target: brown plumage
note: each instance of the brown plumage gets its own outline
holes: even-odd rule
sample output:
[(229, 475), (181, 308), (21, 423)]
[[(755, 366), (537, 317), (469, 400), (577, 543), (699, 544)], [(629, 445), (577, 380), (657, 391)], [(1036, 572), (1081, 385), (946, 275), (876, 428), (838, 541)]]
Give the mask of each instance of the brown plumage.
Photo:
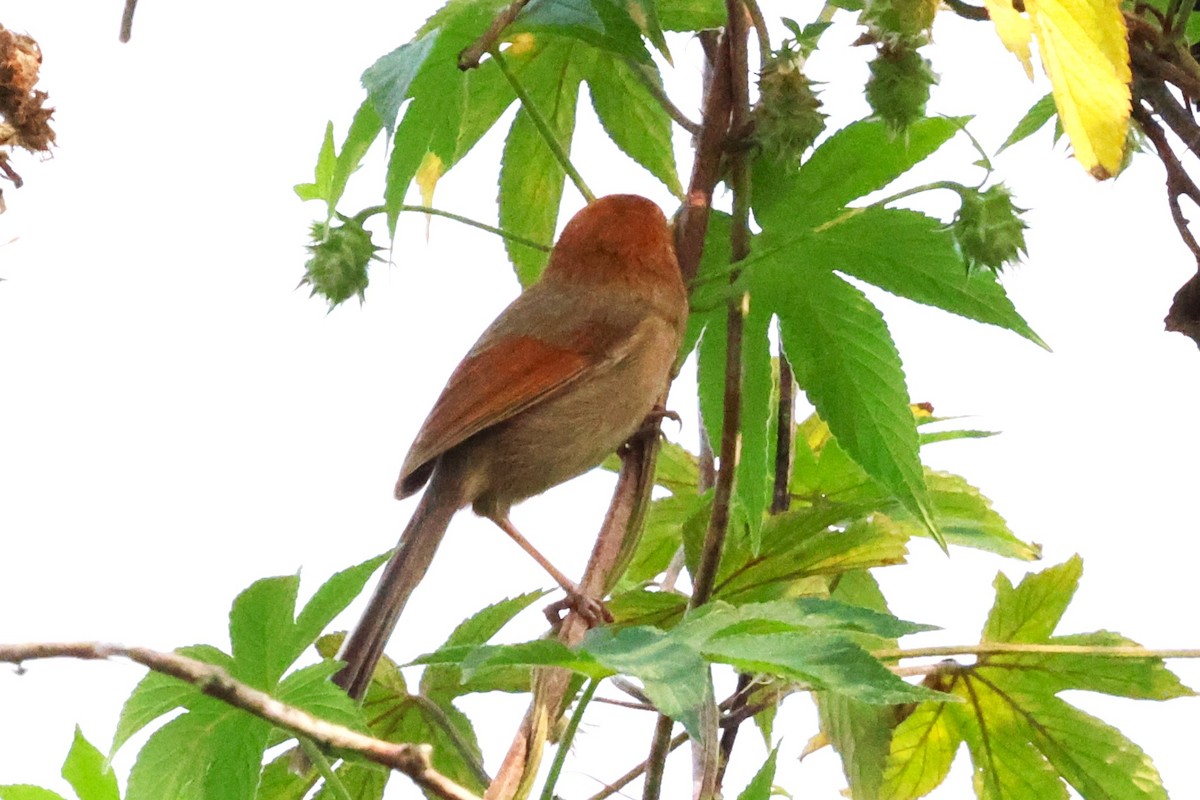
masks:
[(650, 201), (634, 195), (613, 195), (596, 200), (571, 219), (554, 248), (542, 277), (500, 314), (458, 365), (411, 446), (396, 485), (397, 498), (407, 497), (429, 483), (359, 624), (348, 639), (341, 657), (348, 663), (336, 679), (352, 696), (361, 697), (406, 601), (426, 571), (454, 513), (468, 505), (517, 539), (507, 515), (512, 505), (593, 468), (637, 431), (666, 389), (686, 322), (687, 303), (669, 226), (660, 209)]

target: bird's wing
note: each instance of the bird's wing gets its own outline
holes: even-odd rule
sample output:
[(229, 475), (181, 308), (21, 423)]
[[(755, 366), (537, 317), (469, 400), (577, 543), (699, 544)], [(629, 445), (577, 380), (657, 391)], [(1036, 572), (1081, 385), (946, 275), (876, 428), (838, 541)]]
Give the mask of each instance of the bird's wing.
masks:
[(469, 355), (456, 369), (415, 439), (402, 468), (396, 491), (397, 497), (405, 497), (415, 492), (428, 480), (435, 458), (480, 431), (506, 420), (568, 386), (591, 368), (620, 355), (623, 350), (612, 330), (590, 338), (586, 341), (576, 340), (565, 346), (550, 343), (532, 336), (510, 336)]

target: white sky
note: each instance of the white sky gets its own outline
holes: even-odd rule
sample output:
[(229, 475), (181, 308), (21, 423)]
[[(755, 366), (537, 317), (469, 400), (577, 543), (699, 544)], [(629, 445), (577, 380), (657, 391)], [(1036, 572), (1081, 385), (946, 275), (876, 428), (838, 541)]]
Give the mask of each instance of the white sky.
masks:
[[(307, 225), (322, 209), (298, 202), (290, 186), (309, 179), (326, 119), (334, 119), (339, 139), (362, 96), (357, 76), (379, 55), (407, 40), (434, 3), (142, 3), (130, 45), (117, 45), (118, 4), (7, 0), (0, 23), (38, 38), (45, 55), (42, 83), (57, 107), (58, 148), (50, 161), (16, 157), (26, 188), (4, 192), (9, 209), (1, 221), (0, 289), (0, 641), (98, 639), (166, 648), (203, 641), (227, 647), (226, 614), (232, 597), (256, 578), (303, 569), (305, 594), (333, 571), (391, 547), (412, 506), (391, 501), (390, 488), (406, 447), (450, 370), (481, 329), (518, 290), (497, 239), (446, 221), (403, 220), (392, 267), (375, 266), (367, 302), (333, 311), (294, 288), (302, 273)], [(1042, 133), (999, 159), (1000, 173), (1030, 212), (1029, 258), (1005, 279), (1018, 308), (1056, 351), (1049, 355), (1014, 335), (881, 295), (905, 362), (912, 396), (1004, 436), (936, 446), (925, 454), (932, 465), (961, 472), (993, 499), (1019, 536), (1045, 544), (1045, 566), (1082, 552), (1086, 574), (1063, 631), (1113, 629), (1151, 646), (1198, 647), (1194, 494), (1200, 355), (1188, 339), (1161, 331), (1171, 296), (1193, 268), (1169, 221), (1158, 162), (1143, 156), (1119, 182), (1097, 186)], [(24, 677), (0, 674), (0, 783), (38, 783), (69, 792), (57, 776), (75, 723), (106, 749), (121, 702), (143, 673), (129, 664), (33, 663)], [(433, 648), (453, 624), (485, 603), (546, 584), (543, 574), (488, 525), (462, 514), (400, 627), (391, 652), (404, 659)], [(1030, 87), (986, 26), (947, 21), (938, 26), (936, 110), (980, 114), (972, 131), (993, 151), (1044, 87)], [(1023, 565), (961, 550), (948, 560), (918, 541), (910, 565), (882, 575), (897, 615), (947, 628), (918, 640), (928, 644), (977, 641), (997, 568), (1018, 579)], [(1073, 697), (1148, 749), (1177, 798), (1200, 793), (1194, 752), (1197, 700), (1154, 704)], [(593, 474), (522, 506), (514, 520), (567, 573), (581, 572), (612, 483)], [(559, 792), (581, 798), (643, 757), (651, 719), (596, 709)], [(831, 752), (795, 761), (815, 723), (807, 699), (795, 698), (781, 718), (780, 784), (807, 797), (834, 797), (843, 783)], [(575, 159), (597, 192), (640, 191), (668, 206), (666, 192), (603, 140), (584, 104)], [(436, 205), (491, 221), (503, 124), (438, 190)], [(845, 61), (812, 60), (813, 77), (840, 81), (828, 101), (843, 123), (866, 111), (855, 91), (865, 77), (861, 51)], [(470, 699), (493, 770), (524, 707), (522, 699)], [(676, 85), (685, 108), (694, 108), (698, 45), (675, 38)], [(354, 180), (346, 211), (374, 203), (383, 184), (379, 150)], [(749, 729), (726, 790), (735, 794), (762, 757)], [(696, 424), (684, 377), (674, 401), (690, 438)], [(940, 798), (966, 797), (970, 778), (961, 763)], [(514, 640), (538, 635), (541, 615), (534, 611), (510, 632)], [(687, 757), (672, 760), (673, 797), (686, 789)], [(1200, 685), (1200, 666), (1175, 662), (1186, 683)], [(970, 152), (956, 144), (943, 164), (969, 164)], [(123, 778), (138, 740), (116, 764)], [(416, 796), (398, 779), (394, 796)], [(570, 211), (582, 202), (568, 187)]]

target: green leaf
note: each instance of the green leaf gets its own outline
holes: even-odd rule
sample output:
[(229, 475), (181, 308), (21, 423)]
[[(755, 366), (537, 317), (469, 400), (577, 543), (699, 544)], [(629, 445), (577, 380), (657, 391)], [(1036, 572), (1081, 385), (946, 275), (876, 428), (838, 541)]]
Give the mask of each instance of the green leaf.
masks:
[(361, 593), (368, 580), (392, 554), (388, 551), (359, 564), (340, 571), (331, 576), (313, 595), (296, 618), (295, 625), (296, 648), (289, 663), (293, 662), (307, 646), (317, 638), (332, 621), (339, 614)]
[[(492, 638), (498, 631), (518, 614), (545, 596), (546, 592), (530, 592), (489, 605), (458, 625), (445, 642), (443, 647), (451, 647), (483, 644)], [(437, 665), (426, 668), (421, 679), (421, 693), (443, 705), (469, 689), (464, 684), (461, 669), (454, 665)], [(528, 689), (527, 678), (525, 688)]]
[(858, 289), (824, 269), (801, 263), (759, 262), (754, 279), (756, 288), (775, 300), (783, 348), (793, 367), (798, 382), (840, 443), (861, 467), (916, 515), (944, 548), (936, 525), (918, 453), (918, 439), (899, 355), (880, 312)]
[(294, 190), (301, 200), (325, 199), (331, 196), (331, 190), (336, 156), (333, 135), (333, 124), (331, 120), (327, 125), (315, 168), (314, 182), (295, 185)]
[(865, 703), (890, 705), (946, 697), (923, 687), (910, 685), (892, 673), (857, 644), (843, 636), (825, 633), (780, 632), (764, 634), (739, 634), (715, 637), (704, 645), (703, 654), (711, 660), (729, 664), (743, 672), (766, 673), (810, 684), (815, 688), (842, 694)]
[[(110, 759), (127, 740), (151, 722), (177, 708), (190, 708), (197, 702), (204, 700), (204, 696), (195, 686), (162, 673), (150, 672), (139, 682), (123, 705), (110, 751)], [(218, 649), (207, 645), (179, 648), (175, 652), (228, 670), (232, 669), (232, 658)]]
[(119, 800), (120, 795), (116, 778), (105, 756), (85, 738), (78, 724), (75, 729), (73, 743), (62, 768), (62, 776), (72, 787), (80, 800)]
[[(517, 114), (505, 143), (499, 177), (499, 219), (501, 228), (535, 241), (553, 241), (558, 218), (565, 173), (526, 110), (522, 108)], [(561, 144), (568, 144), (572, 139), (581, 74), (579, 60), (583, 49), (566, 42), (558, 42), (547, 46), (534, 64), (523, 74), (524, 87), (547, 121)], [(506, 239), (505, 246), (522, 286), (528, 286), (539, 277), (548, 257), (546, 253)]]
[(921, 119), (907, 129), (905, 136), (892, 136), (884, 122), (858, 121), (831, 135), (794, 174), (782, 171), (761, 160), (755, 164), (753, 209), (756, 219), (765, 232), (774, 227), (793, 230), (802, 236), (811, 228), (834, 217), (846, 205), (857, 198), (884, 187), (931, 154), (962, 128), (964, 118), (937, 118)]
[(983, 630), (982, 642), (1043, 643), (1051, 636), (1075, 593), (1082, 573), (1082, 560), (1076, 555), (1066, 562), (1026, 576), (1015, 590), (1004, 574), (998, 574), (993, 583), (996, 590), (996, 599)]
[(879, 793), (880, 800), (908, 800), (926, 795), (945, 780), (962, 739), (954, 724), (948, 711), (953, 708), (952, 704), (937, 702), (920, 703), (895, 729), (891, 737), (890, 747)]
[(773, 454), (772, 424), (773, 408), (777, 393), (769, 336), (771, 316), (765, 304), (757, 303), (751, 298), (750, 309), (745, 318), (742, 345), (741, 429), (742, 439), (735, 481), (736, 496), (749, 526), (750, 550), (755, 553), (759, 550), (762, 522), (771, 502)]
[(895, 719), (895, 709), (885, 706), (867, 704), (836, 693), (823, 693), (816, 696), (820, 718), (821, 728), (840, 757), (848, 783), (852, 800), (879, 800), (885, 761), (888, 755), (891, 729)]
[(264, 767), (260, 777), (256, 800), (303, 800), (316, 782), (317, 776), (314, 769), (309, 775), (297, 775), (292, 768), (293, 752), (288, 750), (272, 760)]
[(642, 534), (629, 565), (613, 593), (626, 592), (652, 579), (666, 569), (682, 542), (682, 528), (685, 523), (707, 505), (707, 499), (694, 495), (675, 495), (651, 501)]
[(900, 636), (931, 630), (931, 626), (907, 622), (892, 615), (822, 597), (800, 597), (757, 603), (749, 603), (736, 607), (720, 601), (708, 604), (702, 609), (690, 613), (685, 621), (672, 634), (699, 647), (711, 637), (754, 629), (801, 632), (820, 631), (837, 631), (859, 633), (893, 640)]
[[(226, 800), (239, 800), (253, 797), (264, 747), (271, 725), (212, 698), (202, 697), (187, 713), (172, 720), (152, 734), (138, 754), (128, 780), (126, 800), (159, 800), (170, 797), (174, 800), (199, 800), (216, 797)], [(252, 752), (254, 743), (258, 743), (257, 752)]]
[(993, 508), (990, 500), (960, 476), (948, 473), (926, 470), (925, 475), (936, 520), (948, 543), (992, 552), (998, 555), (1030, 561), (1041, 559), (1041, 547), (1018, 539), (1011, 531), (1006, 522)]
[(658, 179), (677, 197), (683, 192), (676, 169), (672, 140), (672, 121), (662, 106), (633, 72), (642, 67), (650, 72), (650, 79), (662, 86), (656, 68), (631, 65), (624, 60), (605, 53), (598, 53), (590, 64), (586, 78), (594, 110), (606, 133), (619, 148)]
[(687, 609), (687, 598), (673, 592), (651, 591), (640, 589), (632, 589), (613, 595), (606, 604), (618, 625), (645, 625), (662, 628), (666, 628), (678, 621)]
[(1039, 130), (1057, 114), (1053, 93), (1047, 93), (1029, 109), (1006, 139), (997, 152), (998, 153), (1027, 138)]
[(646, 627), (626, 628), (615, 632), (603, 627), (590, 630), (583, 643), (583, 648), (609, 669), (640, 679), (646, 694), (660, 712), (680, 722), (691, 736), (698, 738), (702, 735), (702, 710), (704, 705), (712, 701), (710, 679), (707, 665), (697, 652), (662, 631)]
[(648, 39), (668, 63), (673, 65), (673, 60), (666, 41), (663, 28), (658, 14), (656, 0), (623, 0), (629, 15), (638, 26), (643, 36)]
[(1029, 741), (1027, 729), (1010, 709), (998, 709), (989, 699), (990, 692), (985, 686), (971, 696), (976, 705), (972, 710), (988, 709), (988, 714), (972, 715), (962, 708), (947, 708), (946, 714), (962, 732), (975, 766), (974, 784), (977, 797), (984, 800), (1067, 800), (1066, 786), (1055, 770)]
[(769, 800), (772, 796), (772, 790), (776, 767), (778, 748), (772, 748), (766, 760), (746, 787), (739, 795), (738, 800)]
[(1160, 776), (1145, 752), (1116, 729), (1054, 697), (1039, 697), (1028, 712), (1036, 721), (1032, 726), (1034, 743), (1064, 778), (1082, 795), (1090, 800), (1168, 800)]
[(66, 800), (56, 792), (35, 785), (21, 784), (12, 784), (8, 785), (0, 785), (0, 800)]
[[(943, 222), (914, 211), (869, 207), (816, 234), (797, 238), (794, 231), (785, 230), (782, 237), (786, 243), (778, 244), (780, 237), (769, 230), (759, 237), (759, 252), (776, 247), (797, 254), (802, 262), (842, 272), (873, 284), (893, 294), (974, 320), (1011, 330), (1041, 346), (1046, 346), (1017, 311), (991, 270), (966, 271), (952, 234)], [(769, 258), (782, 261), (788, 257), (781, 252)]]
[[(1162, 659), (1118, 657), (1098, 654), (1013, 653), (991, 655), (986, 658), (987, 674), (994, 675), (993, 670), (1005, 672), (1004, 676), (995, 679), (1027, 690), (1055, 694), (1064, 690), (1085, 690), (1138, 699), (1163, 700), (1195, 695), (1166, 666)], [(1046, 644), (1097, 647), (1134, 647), (1138, 644), (1111, 631), (1050, 637)]]
[(323, 720), (357, 730), (366, 730), (361, 707), (347, 695), (345, 691), (332, 682), (332, 677), (344, 666), (340, 661), (327, 660), (292, 672), (280, 683), (274, 695), (279, 701), (302, 709)]
[(230, 615), (230, 635), (234, 659), (232, 670), (235, 677), (260, 690), (271, 691), (294, 658), (294, 626), (295, 604), (299, 582), (297, 575), (258, 579), (235, 599)]
[(658, 17), (664, 30), (689, 32), (722, 27), (726, 21), (726, 8), (723, 0), (657, 0)]
[[(860, 520), (848, 509), (822, 509), (802, 508), (772, 517), (764, 524), (762, 549), (759, 555), (723, 564), (717, 583), (716, 597), (736, 604), (796, 595), (804, 581), (815, 576), (836, 575), (848, 571), (904, 562), (906, 554), (906, 537), (897, 532), (894, 525), (881, 514), (873, 514), (870, 520)], [(849, 519), (856, 519), (844, 530), (831, 530), (827, 528)]]
[(640, 29), (624, 4), (615, 0), (534, 0), (527, 5), (509, 28), (511, 32), (537, 32), (564, 35), (641, 63), (651, 63), (651, 58), (642, 41)]
[(410, 86), (432, 51), (440, 31), (435, 29), (424, 34), (381, 57), (362, 74), (362, 83), (375, 110), (389, 136), (393, 133), (400, 107), (408, 97)]

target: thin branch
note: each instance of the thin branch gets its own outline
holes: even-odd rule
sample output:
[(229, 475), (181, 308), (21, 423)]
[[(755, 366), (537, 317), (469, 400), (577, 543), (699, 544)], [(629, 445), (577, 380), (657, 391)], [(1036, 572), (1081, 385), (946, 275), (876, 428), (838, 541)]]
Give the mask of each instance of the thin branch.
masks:
[(136, 8), (137, 0), (125, 0), (119, 35), (119, 42), (126, 43), (130, 40), (132, 29), (133, 19)]
[(543, 788), (541, 800), (555, 800), (554, 790), (586, 708), (593, 698), (600, 682), (598, 679), (592, 679), (585, 688), (576, 705), (565, 732), (559, 741), (556, 754)]
[(1134, 103), (1132, 111), (1133, 118), (1138, 121), (1146, 135), (1154, 145), (1167, 173), (1166, 186), (1168, 202), (1172, 217), (1181, 238), (1193, 255), (1200, 268), (1200, 246), (1190, 229), (1190, 223), (1184, 216), (1179, 200), (1180, 194), (1185, 194), (1200, 205), (1200, 190), (1188, 175), (1171, 148), (1162, 129), (1139, 103)]
[(1152, 649), (1139, 646), (1108, 646), (1002, 643), (981, 643), (972, 645), (939, 646), (920, 648), (901, 648), (876, 650), (871, 653), (876, 659), (883, 660), (964, 655), (985, 656), (990, 655), (1019, 654), (1081, 655), (1120, 658), (1191, 659), (1200, 657), (1200, 649)]
[(627, 64), (639, 80), (676, 124), (694, 136), (698, 135), (701, 129), (700, 124), (692, 120), (680, 109), (674, 103), (666, 93), (655, 72), (648, 65), (636, 63), (630, 60)]
[(459, 69), (465, 71), (479, 67), (483, 55), (493, 49), (497, 41), (504, 30), (517, 16), (530, 0), (515, 0), (510, 5), (497, 14), (488, 28), (478, 39), (459, 53), (457, 64)]
[(225, 669), (178, 654), (98, 642), (0, 644), (0, 662), (16, 664), (21, 671), (24, 662), (40, 659), (65, 657), (89, 660), (127, 659), (195, 686), (201, 692), (254, 715), (295, 735), (335, 750), (354, 752), (375, 763), (392, 768), (410, 777), (418, 786), (444, 800), (480, 800), (477, 796), (432, 768), (430, 761), (431, 748), (426, 745), (396, 744), (367, 736), (342, 726), (317, 718), (298, 708), (284, 704), (266, 693), (233, 679)]
[(977, 6), (967, 3), (962, 0), (945, 0), (948, 7), (958, 15), (966, 19), (977, 21), (985, 21), (990, 19), (990, 15), (986, 7)]
[(751, 19), (751, 23), (755, 31), (759, 50), (759, 56), (760, 70), (764, 67), (772, 52), (772, 48), (765, 18), (757, 0), (743, 0), (744, 6)]
[[(550, 245), (532, 240), (501, 228), (450, 212), (427, 206), (403, 204), (398, 209), (403, 212), (413, 212), (446, 218), (493, 234), (522, 245), (544, 252), (548, 252), (552, 249)], [(387, 212), (384, 205), (376, 205), (364, 209), (353, 217), (360, 222), (371, 216)]]
[(300, 747), (308, 761), (314, 765), (322, 777), (329, 792), (338, 800), (353, 800), (347, 788), (335, 771), (325, 753), (312, 740), (302, 736), (298, 738)]
[(548, 121), (507, 63), (505, 58), (498, 49), (493, 48), (491, 52), (493, 59), (521, 102), (523, 110), (527, 113), (556, 159), (584, 198), (589, 204), (595, 200), (595, 196), (571, 161), (568, 155)]
[(791, 499), (790, 482), (793, 465), (795, 430), (794, 416), (795, 400), (795, 379), (789, 362), (782, 350), (779, 357), (779, 395), (777, 411), (776, 453), (771, 514), (785, 513), (789, 508)]
[[(588, 798), (587, 800), (604, 800), (616, 793), (645, 773), (646, 773), (649, 763), (649, 758), (606, 785), (604, 789)], [(674, 751), (688, 740), (688, 734), (680, 733), (670, 740), (667, 746), (667, 752)]]

